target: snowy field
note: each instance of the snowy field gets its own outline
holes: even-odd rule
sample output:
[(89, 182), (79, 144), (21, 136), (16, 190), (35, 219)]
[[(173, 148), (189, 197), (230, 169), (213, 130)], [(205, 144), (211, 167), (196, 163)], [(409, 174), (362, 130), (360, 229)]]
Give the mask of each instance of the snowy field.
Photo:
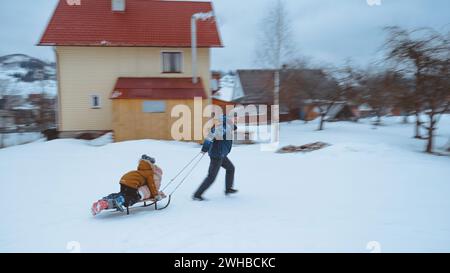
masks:
[[(80, 140), (62, 140), (34, 143), (0, 150), (0, 184), (2, 215), (0, 229), (0, 252), (69, 252), (72, 246), (79, 246), (81, 252), (369, 252), (366, 245), (373, 241), (378, 242), (382, 252), (450, 252), (450, 156), (432, 156), (421, 153), (426, 143), (411, 138), (414, 126), (401, 124), (395, 117), (385, 121), (386, 125), (374, 130), (367, 120), (357, 124), (348, 122), (328, 123), (324, 132), (315, 131), (317, 123), (305, 124), (297, 122), (281, 125), (282, 145), (307, 143), (321, 141), (331, 143), (331, 147), (308, 154), (278, 154), (260, 151), (260, 145), (236, 146), (230, 157), (236, 166), (236, 186), (240, 191), (239, 196), (224, 197), (224, 171), (206, 195), (208, 202), (200, 203), (191, 201), (191, 195), (206, 174), (209, 161), (206, 157), (176, 195), (171, 206), (163, 211), (154, 211), (150, 208), (133, 210), (130, 216), (114, 213), (105, 213), (96, 218), (91, 217), (89, 209), (92, 202), (112, 192), (118, 191), (118, 180), (122, 174), (136, 167), (138, 157), (144, 153), (155, 156), (165, 172), (165, 182), (175, 175), (199, 150), (199, 144), (153, 141), (139, 141), (111, 144), (100, 147), (91, 146)], [(437, 147), (444, 147), (450, 135), (450, 115), (441, 120)]]

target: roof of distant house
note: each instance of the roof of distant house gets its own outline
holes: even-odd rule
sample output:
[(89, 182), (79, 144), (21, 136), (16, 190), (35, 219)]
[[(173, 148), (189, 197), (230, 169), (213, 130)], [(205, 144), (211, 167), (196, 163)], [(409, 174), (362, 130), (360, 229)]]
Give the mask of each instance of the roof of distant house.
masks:
[(195, 97), (207, 98), (201, 79), (195, 84), (192, 82), (192, 78), (128, 78), (122, 77), (117, 80), (116, 85), (111, 95), (111, 99), (159, 99), (163, 100), (170, 99), (192, 99)]
[[(173, 47), (191, 47), (191, 33), (190, 20), (192, 15), (196, 13), (213, 11), (212, 3), (208, 2), (176, 1), (141, 0), (126, 0), (126, 10), (122, 12), (112, 11), (112, 0), (99, 0), (81, 1), (81, 5), (69, 5), (66, 0), (60, 0), (48, 25), (39, 43), (43, 46), (114, 46)], [(204, 21), (198, 21), (198, 47), (223, 47), (215, 19)]]
[(274, 82), (274, 70), (238, 70), (237, 73), (245, 95), (244, 97), (237, 100), (239, 103), (246, 104), (272, 104), (274, 100), (273, 98)]

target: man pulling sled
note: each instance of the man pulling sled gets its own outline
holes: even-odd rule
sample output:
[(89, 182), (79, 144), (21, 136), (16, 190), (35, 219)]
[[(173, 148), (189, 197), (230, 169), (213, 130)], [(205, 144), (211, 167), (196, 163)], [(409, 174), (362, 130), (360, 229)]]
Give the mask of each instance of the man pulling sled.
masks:
[[(229, 159), (228, 156), (232, 148), (232, 134), (237, 128), (232, 119), (226, 116), (222, 116), (215, 119), (214, 125), (204, 143), (201, 152), (194, 157), (165, 187), (163, 190), (168, 188), (183, 172), (190, 168), (175, 188), (169, 195), (167, 204), (163, 209), (167, 207), (170, 203), (171, 198), (174, 193), (185, 181), (202, 159), (207, 152), (211, 159), (208, 175), (193, 196), (193, 200), (198, 201), (204, 201), (203, 194), (214, 182), (222, 166), (226, 171), (226, 184), (225, 195), (237, 194), (238, 191), (233, 188), (235, 167)], [(162, 170), (155, 163), (155, 159), (144, 154), (139, 161), (139, 165), (137, 170), (129, 172), (122, 177), (120, 181), (120, 192), (109, 195), (96, 202), (92, 206), (91, 211), (94, 216), (104, 210), (114, 209), (120, 211), (129, 213), (129, 207), (142, 201), (146, 207), (146, 202), (152, 202), (157, 208), (157, 203), (167, 196), (160, 190), (162, 177)]]

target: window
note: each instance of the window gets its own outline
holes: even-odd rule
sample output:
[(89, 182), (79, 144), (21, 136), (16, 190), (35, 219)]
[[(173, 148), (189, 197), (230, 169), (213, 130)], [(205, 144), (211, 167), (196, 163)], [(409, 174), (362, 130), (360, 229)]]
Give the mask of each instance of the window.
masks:
[(143, 104), (143, 112), (146, 113), (164, 113), (166, 110), (166, 105), (165, 101), (144, 101)]
[(117, 11), (121, 12), (125, 11), (126, 6), (125, 1), (126, 0), (113, 0), (112, 3), (112, 11)]
[(91, 108), (96, 109), (97, 109), (101, 108), (100, 101), (100, 96), (96, 95), (91, 95)]
[(164, 52), (162, 53), (163, 65), (163, 73), (181, 73), (182, 71), (182, 53), (180, 52)]

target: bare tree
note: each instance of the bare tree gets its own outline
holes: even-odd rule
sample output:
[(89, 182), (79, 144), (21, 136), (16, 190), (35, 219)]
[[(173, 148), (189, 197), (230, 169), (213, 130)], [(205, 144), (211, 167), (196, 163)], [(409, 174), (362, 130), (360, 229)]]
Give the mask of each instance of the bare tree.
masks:
[[(388, 34), (388, 37), (384, 45), (386, 52), (386, 60), (394, 62), (399, 72), (408, 76), (410, 75), (414, 80), (414, 90), (410, 95), (413, 102), (414, 113), (416, 117), (415, 138), (422, 138), (420, 130), (423, 124), (420, 117), (420, 113), (422, 112), (424, 105), (423, 97), (421, 95), (423, 91), (424, 73), (429, 65), (431, 55), (433, 55), (436, 41), (440, 40), (440, 37), (433, 31), (423, 28), (410, 31), (393, 26), (385, 28)], [(419, 36), (418, 38), (414, 38), (413, 36)]]
[(414, 86), (411, 80), (407, 78), (403, 75), (394, 71), (394, 75), (393, 84), (394, 86), (392, 94), (393, 106), (401, 110), (403, 117), (403, 123), (407, 124), (409, 122), (408, 118), (410, 115), (415, 113), (415, 101)]
[[(431, 29), (422, 28), (411, 31), (404, 30), (397, 27), (390, 27), (386, 29), (389, 35), (385, 45), (387, 52), (387, 60), (396, 61), (398, 71), (406, 75), (411, 75), (414, 79), (414, 91), (412, 94), (416, 118), (416, 138), (423, 138), (420, 134), (420, 128), (423, 127), (427, 130), (427, 143), (426, 152), (432, 153), (433, 149), (434, 132), (437, 128), (437, 124), (441, 115), (446, 112), (449, 106), (449, 88), (448, 84), (449, 78), (449, 67), (450, 47), (449, 38)], [(427, 109), (426, 113), (429, 119), (427, 125), (423, 126), (424, 123), (420, 120), (420, 113), (425, 109)]]
[(291, 25), (288, 11), (285, 4), (282, 0), (277, 0), (269, 9), (266, 16), (263, 19), (261, 23), (261, 31), (258, 39), (258, 43), (256, 51), (256, 63), (263, 67), (273, 69), (275, 70), (274, 77), (274, 104), (279, 106), (280, 80), (280, 69), (282, 68), (283, 64), (288, 62), (292, 56), (293, 52), (293, 47)]
[(365, 77), (362, 83), (364, 89), (363, 94), (363, 100), (372, 107), (375, 113), (377, 118), (373, 125), (377, 126), (380, 125), (382, 116), (386, 115), (389, 111), (395, 104), (394, 95), (395, 91), (398, 87), (398, 77), (396, 73), (392, 71), (387, 70), (373, 73), (368, 72)]
[(345, 99), (345, 89), (340, 88), (336, 80), (330, 73), (322, 69), (306, 69), (301, 73), (293, 73), (287, 83), (292, 86), (298, 86), (302, 99), (314, 105), (319, 111), (320, 120), (318, 130), (320, 131), (324, 129), (326, 118), (332, 108), (340, 101)]
[(428, 117), (428, 124), (423, 126), (427, 131), (427, 140), (426, 153), (433, 153), (435, 131), (437, 130), (437, 125), (442, 115), (448, 111), (450, 106), (450, 83), (449, 85), (450, 77), (450, 58), (445, 60), (436, 60), (427, 72), (424, 78), (424, 91), (423, 95), (427, 110), (426, 109), (426, 114)]
[(325, 90), (321, 90), (318, 94), (319, 99), (317, 99), (313, 100), (315, 104), (318, 108), (319, 109), (320, 121), (318, 130), (320, 131), (325, 129), (324, 128), (325, 120), (328, 115), (330, 111), (338, 102), (342, 100), (342, 89), (337, 88), (333, 91), (329, 89)]
[(362, 85), (364, 78), (364, 73), (358, 69), (352, 66), (352, 65), (349, 61), (344, 67), (335, 70), (333, 74), (337, 81), (340, 89), (342, 99), (345, 99), (349, 103), (353, 105), (360, 105), (365, 102), (364, 99), (364, 95)]

